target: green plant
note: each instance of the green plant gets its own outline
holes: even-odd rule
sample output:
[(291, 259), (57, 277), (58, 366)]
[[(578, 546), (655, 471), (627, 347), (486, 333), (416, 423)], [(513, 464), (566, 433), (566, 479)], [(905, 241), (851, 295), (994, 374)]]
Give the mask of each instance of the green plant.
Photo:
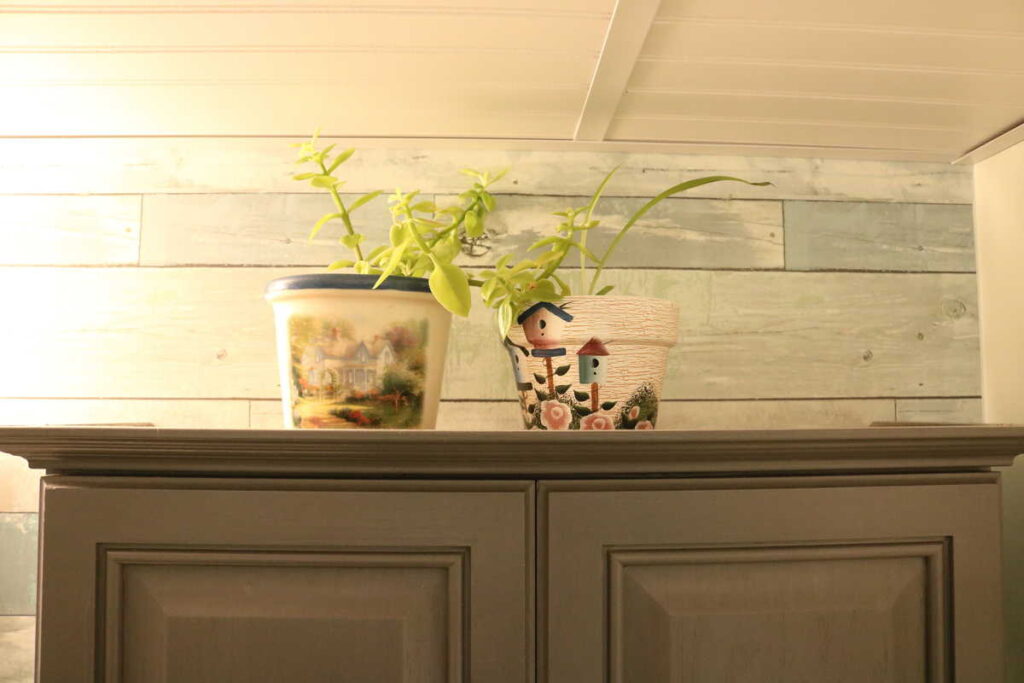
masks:
[(461, 171), (473, 179), (472, 187), (459, 194), (459, 204), (440, 208), (431, 201), (420, 198), (418, 191), (404, 193), (397, 189), (390, 197), (389, 206), (392, 218), (388, 242), (364, 252), (365, 235), (355, 230), (351, 217), (354, 212), (384, 193), (379, 189), (362, 195), (347, 204), (339, 191), (344, 182), (334, 175), (338, 168), (353, 156), (354, 148), (331, 155), (335, 145), (319, 148), (318, 135), (298, 145), (300, 150), (296, 164), (311, 169), (295, 174), (293, 178), (328, 191), (336, 210), (324, 215), (315, 223), (308, 236), (311, 241), (328, 222), (340, 221), (345, 229), (338, 241), (352, 251), (352, 258), (336, 260), (328, 266), (329, 270), (349, 268), (360, 274), (379, 275), (374, 287), (378, 287), (391, 275), (428, 278), (430, 290), (439, 303), (456, 315), (466, 316), (471, 308), (470, 279), (466, 271), (453, 263), (464, 243), (472, 243), (484, 236), (486, 216), (495, 209), (495, 200), (487, 189), (504, 175), (504, 171), (496, 174), (466, 169)]
[[(729, 181), (764, 187), (769, 182), (752, 182), (729, 176), (708, 176), (681, 182), (666, 189), (648, 201), (627, 219), (602, 254), (595, 254), (587, 245), (587, 234), (601, 223), (593, 218), (593, 213), (609, 182), (617, 171), (617, 166), (602, 179), (586, 205), (552, 214), (561, 218), (554, 235), (542, 238), (528, 248), (528, 252), (542, 250), (537, 256), (525, 257), (513, 263), (513, 255), (507, 254), (499, 259), (494, 269), (480, 273), (482, 300), (496, 312), (500, 335), (505, 338), (516, 315), (523, 310), (540, 301), (556, 302), (575, 293), (568, 280), (557, 273), (570, 252), (577, 252), (579, 268), (577, 294), (606, 295), (613, 289), (612, 284), (599, 288), (601, 277), (614, 252), (635, 224), (661, 201), (688, 190), (711, 183)], [(587, 283), (588, 265), (594, 270)]]

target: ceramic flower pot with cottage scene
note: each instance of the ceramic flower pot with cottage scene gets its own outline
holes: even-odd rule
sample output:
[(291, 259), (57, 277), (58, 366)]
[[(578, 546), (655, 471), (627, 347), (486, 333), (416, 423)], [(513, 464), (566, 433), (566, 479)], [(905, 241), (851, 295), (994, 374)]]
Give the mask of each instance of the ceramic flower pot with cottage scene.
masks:
[(285, 428), (434, 428), (436, 420), (451, 316), (432, 296), (426, 278), (390, 277), (375, 290), (376, 275), (328, 273), (286, 277), (270, 281), (265, 294), (274, 311)]
[(619, 296), (571, 296), (558, 303), (537, 303), (520, 313), (504, 342), (511, 360), (525, 427), (529, 429), (557, 430), (578, 429), (655, 429), (669, 349), (676, 343), (679, 311), (675, 302), (661, 299)]

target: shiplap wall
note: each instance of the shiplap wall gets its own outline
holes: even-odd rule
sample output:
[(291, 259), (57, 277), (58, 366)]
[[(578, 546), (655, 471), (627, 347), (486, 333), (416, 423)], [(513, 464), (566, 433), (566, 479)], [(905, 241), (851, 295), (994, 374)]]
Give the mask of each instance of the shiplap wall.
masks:
[[(462, 263), (486, 266), (504, 248), (522, 248), (552, 226), (551, 211), (580, 204), (607, 169), (623, 164), (599, 216), (610, 225), (678, 179), (721, 172), (775, 183), (767, 189), (720, 183), (666, 203), (642, 223), (608, 275), (623, 293), (668, 296), (682, 304), (680, 343), (672, 355), (660, 428), (729, 428), (866, 425), (874, 421), (977, 421), (980, 417), (978, 343), (969, 169), (922, 163), (470, 149), (403, 149), (383, 147), (364, 149), (345, 167), (349, 192), (398, 186), (445, 199), (461, 189), (460, 167), (512, 168), (501, 185), (488, 253)], [(262, 300), (263, 285), (273, 277), (314, 270), (338, 255), (332, 236), (306, 243), (307, 227), (330, 206), (328, 198), (288, 179), (292, 153), (287, 140), (219, 139), (0, 140), (0, 221), (3, 227), (0, 279), (7, 325), (0, 339), (0, 424), (147, 422), (166, 427), (277, 427), (280, 422), (270, 307)], [(37, 477), (14, 458), (0, 457), (0, 682), (31, 678)], [(506, 359), (487, 312), (478, 307), (468, 320), (455, 321), (439, 427), (455, 429), (515, 429), (518, 419)], [(386, 234), (384, 204), (364, 210), (358, 220), (372, 237)], [(610, 238), (606, 229), (591, 238), (598, 244)]]

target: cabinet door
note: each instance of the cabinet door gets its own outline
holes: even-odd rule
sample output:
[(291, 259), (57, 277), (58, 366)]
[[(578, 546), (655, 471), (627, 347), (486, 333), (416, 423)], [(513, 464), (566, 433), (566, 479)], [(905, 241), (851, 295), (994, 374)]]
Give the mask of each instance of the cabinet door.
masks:
[(708, 480), (544, 485), (541, 490), (540, 680), (555, 683), (606, 681), (613, 683), (898, 683), (1003, 681), (1000, 590), (1000, 512), (997, 474), (959, 475)]
[(216, 683), (303, 682), (446, 683), (472, 680), (517, 683), (532, 680), (533, 505), (531, 484), (264, 482), (53, 477), (46, 480), (43, 497), (39, 680), (43, 683)]

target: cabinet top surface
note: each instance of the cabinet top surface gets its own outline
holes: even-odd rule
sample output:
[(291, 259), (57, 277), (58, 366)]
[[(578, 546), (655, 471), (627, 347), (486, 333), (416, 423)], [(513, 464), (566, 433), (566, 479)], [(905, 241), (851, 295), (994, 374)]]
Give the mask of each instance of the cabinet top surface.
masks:
[(906, 426), (841, 429), (615, 432), (517, 432), (214, 430), (107, 427), (0, 427), (0, 451), (28, 459), (30, 466), (62, 474), (127, 474), (334, 477), (556, 477), (805, 473), (943, 471), (968, 471), (1012, 464), (1014, 456), (1024, 451), (1024, 426), (978, 425), (970, 426)]

